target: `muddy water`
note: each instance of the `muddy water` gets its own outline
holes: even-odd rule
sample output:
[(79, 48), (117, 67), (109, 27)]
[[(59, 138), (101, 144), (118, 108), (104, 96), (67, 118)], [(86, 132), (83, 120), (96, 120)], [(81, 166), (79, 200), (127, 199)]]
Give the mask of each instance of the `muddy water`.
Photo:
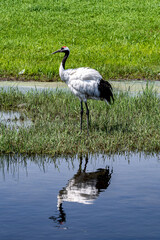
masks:
[(112, 156), (102, 155), (91, 155), (82, 157), (68, 158), (60, 158), (54, 159), (43, 156), (30, 157), (14, 156), (0, 156), (0, 239), (6, 240), (59, 239), (93, 239), (132, 240), (130, 239), (158, 240), (160, 235), (160, 155), (147, 156), (138, 153), (136, 154), (116, 155)]

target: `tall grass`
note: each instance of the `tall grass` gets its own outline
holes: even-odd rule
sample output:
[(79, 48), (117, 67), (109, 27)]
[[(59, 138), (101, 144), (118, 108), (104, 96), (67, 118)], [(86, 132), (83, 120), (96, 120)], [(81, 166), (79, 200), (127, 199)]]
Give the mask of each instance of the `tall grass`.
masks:
[(83, 124), (83, 132), (80, 134), (80, 104), (79, 100), (69, 93), (59, 92), (54, 93), (50, 91), (38, 92), (34, 92), (30, 91), (25, 94), (11, 88), (8, 92), (1, 89), (0, 96), (0, 102), (1, 110), (18, 110), (23, 113), (32, 120), (32, 124), (29, 128), (21, 127), (19, 130), (12, 128), (12, 130), (1, 123), (0, 134), (0, 152), (7, 153), (41, 153), (54, 155), (67, 154), (84, 153), (88, 152), (95, 153), (112, 153), (128, 151), (160, 152), (160, 126), (159, 122), (160, 116), (160, 100), (152, 90), (147, 87), (142, 94), (135, 96), (130, 96), (127, 94), (119, 94), (115, 95), (115, 103), (109, 107), (105, 102), (91, 100), (88, 102), (91, 118), (90, 136), (87, 136), (87, 126), (85, 113)]
[[(63, 45), (67, 45), (71, 51), (70, 61), (66, 64), (68, 68), (84, 66), (89, 66), (95, 68), (101, 72), (104, 78), (108, 79), (125, 78), (137, 78), (160, 79), (160, 57), (159, 59), (160, 39), (159, 29), (160, 23), (160, 5), (159, 0), (103, 0), (99, 1), (95, 0), (88, 1), (82, 0), (65, 0), (59, 1), (45, 0), (14, 0), (1, 0), (0, 5), (0, 21), (1, 27), (0, 56), (0, 77), (7, 77), (42, 80), (58, 80), (58, 69), (62, 56), (53, 56), (49, 54)], [(18, 75), (19, 71), (25, 69), (24, 75)]]

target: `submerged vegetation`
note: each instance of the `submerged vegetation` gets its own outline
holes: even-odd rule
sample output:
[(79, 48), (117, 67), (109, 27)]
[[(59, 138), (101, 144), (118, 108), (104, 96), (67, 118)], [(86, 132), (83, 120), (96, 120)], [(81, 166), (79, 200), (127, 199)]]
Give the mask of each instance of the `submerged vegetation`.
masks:
[(45, 0), (30, 0), (24, 1), (0, 0), (0, 13), (1, 33), (0, 50), (1, 54), (0, 59), (0, 76), (3, 77), (42, 80), (58, 80), (58, 68), (62, 57), (58, 56), (54, 57), (49, 54), (64, 45), (66, 45), (70, 48), (71, 52), (70, 60), (67, 64), (67, 68), (73, 68), (83, 66), (88, 66), (96, 69), (107, 79), (127, 78), (132, 79), (137, 78), (160, 79), (160, 60), (159, 56), (160, 52), (160, 36), (159, 32), (160, 20), (160, 4), (159, 0), (100, 0), (93, 0), (89, 1), (83, 0)]
[(23, 93), (14, 87), (6, 91), (3, 89), (0, 90), (0, 103), (1, 111), (11, 110), (18, 111), (24, 116), (32, 120), (32, 124), (28, 127), (23, 126), (18, 129), (15, 127), (10, 128), (2, 122), (0, 124), (0, 153), (26, 153), (30, 154), (35, 153), (40, 154), (40, 153), (53, 155), (83, 153), (91, 152), (92, 153), (112, 153), (128, 151), (160, 152), (160, 100), (155, 92), (147, 86), (141, 95), (129, 96), (129, 93), (123, 93), (115, 94), (115, 103), (109, 107), (105, 102), (92, 100), (88, 102), (90, 111), (91, 121), (90, 134), (88, 138), (87, 133), (87, 126), (85, 113), (83, 123), (83, 132), (80, 134), (80, 104), (79, 100), (69, 93), (60, 91), (53, 92), (48, 90), (43, 92), (35, 91), (30, 91)]

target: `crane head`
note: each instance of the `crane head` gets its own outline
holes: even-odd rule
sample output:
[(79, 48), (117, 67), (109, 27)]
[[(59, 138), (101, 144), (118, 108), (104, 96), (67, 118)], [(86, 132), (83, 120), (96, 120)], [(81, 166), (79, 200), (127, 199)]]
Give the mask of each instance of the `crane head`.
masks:
[(69, 53), (70, 51), (68, 47), (64, 46), (62, 47), (60, 47), (62, 48), (52, 53), (53, 54), (60, 52), (62, 52), (67, 53), (65, 52)]

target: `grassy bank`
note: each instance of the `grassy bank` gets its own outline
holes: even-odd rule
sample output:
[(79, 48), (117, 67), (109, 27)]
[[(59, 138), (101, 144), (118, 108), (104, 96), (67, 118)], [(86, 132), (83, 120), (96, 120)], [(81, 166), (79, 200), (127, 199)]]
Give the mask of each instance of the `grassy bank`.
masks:
[(154, 92), (150, 89), (146, 88), (142, 95), (131, 97), (126, 94), (115, 95), (115, 103), (109, 107), (105, 102), (97, 101), (88, 101), (88, 105), (90, 110), (91, 118), (90, 136), (87, 138), (87, 130), (86, 117), (84, 113), (83, 130), (82, 135), (80, 132), (80, 104), (79, 100), (69, 93), (59, 92), (54, 93), (50, 91), (44, 92), (28, 92), (23, 94), (16, 89), (11, 88), (7, 93), (1, 88), (0, 97), (0, 101), (1, 111), (10, 110), (20, 111), (24, 117), (24, 115), (32, 120), (31, 126), (26, 128), (13, 129), (7, 128), (1, 122), (0, 135), (0, 152), (7, 153), (41, 153), (54, 155), (65, 154), (85, 153), (88, 152), (95, 153), (99, 152), (104, 153), (113, 153), (127, 151), (131, 151), (160, 152), (160, 126), (159, 122), (160, 116), (160, 100)]
[[(55, 80), (59, 79), (58, 74), (58, 69), (62, 56), (52, 56), (49, 54), (63, 45), (67, 45), (71, 51), (71, 55), (66, 67), (71, 68), (83, 66), (89, 66), (95, 68), (100, 71), (104, 78), (108, 79), (125, 78), (137, 78), (160, 79), (160, 60), (159, 56), (160, 52), (160, 36), (159, 32), (160, 20), (160, 5), (158, 0), (104, 0), (100, 1), (94, 0), (89, 1), (81, 0), (56, 1), (46, 0), (47, 1), (39, 0), (38, 1), (32, 0), (22, 1), (1, 0), (0, 5), (0, 21), (1, 27), (0, 56), (0, 76), (3, 77), (27, 79)], [(22, 76), (17, 74), (24, 69), (26, 70)]]

